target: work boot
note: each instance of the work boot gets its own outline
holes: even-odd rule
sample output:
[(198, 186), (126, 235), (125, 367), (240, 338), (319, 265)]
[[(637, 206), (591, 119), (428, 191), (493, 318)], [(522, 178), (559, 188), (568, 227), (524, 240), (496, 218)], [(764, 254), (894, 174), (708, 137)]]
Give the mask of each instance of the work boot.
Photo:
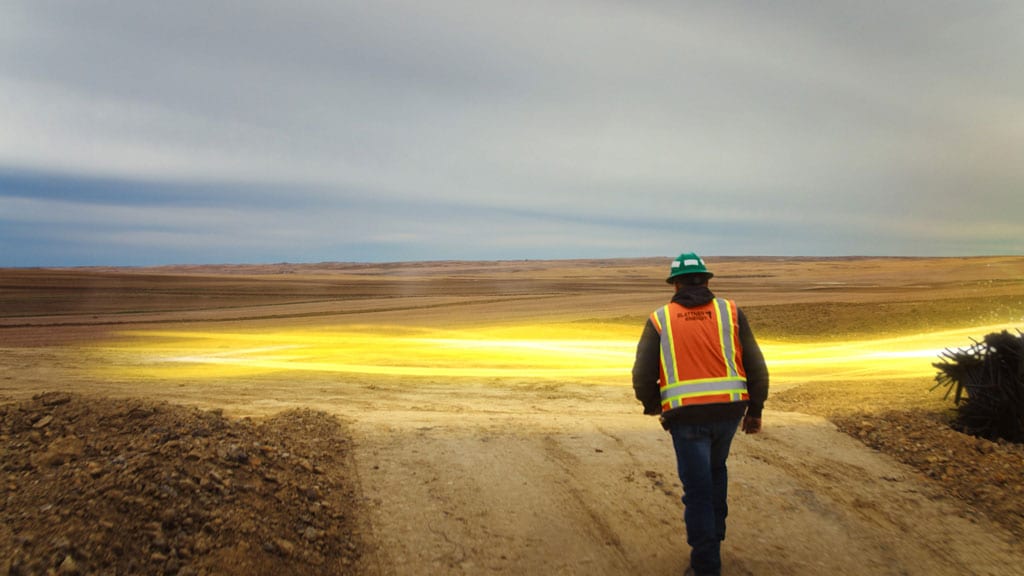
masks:
[(706, 574), (702, 573), (698, 573), (694, 570), (692, 566), (688, 566), (688, 567), (684, 573), (684, 576), (718, 576), (716, 575)]

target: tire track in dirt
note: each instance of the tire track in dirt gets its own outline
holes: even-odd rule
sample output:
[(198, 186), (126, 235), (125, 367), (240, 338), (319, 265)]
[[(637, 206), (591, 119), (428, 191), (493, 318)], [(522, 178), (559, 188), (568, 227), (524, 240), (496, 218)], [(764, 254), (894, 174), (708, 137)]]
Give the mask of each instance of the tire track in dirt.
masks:
[(1006, 540), (1006, 533), (957, 502), (951, 501), (916, 479), (913, 471), (837, 432), (832, 425), (819, 418), (792, 413), (768, 414), (765, 434), (738, 445), (729, 464), (733, 479), (730, 511), (743, 518), (729, 523), (748, 533), (753, 525), (762, 527), (748, 537), (760, 538), (778, 550), (778, 555), (749, 563), (754, 573), (820, 574), (864, 574), (995, 575), (1008, 574), (1007, 557), (1024, 562), (1021, 552)]
[[(624, 404), (591, 415), (559, 410), (542, 413), (503, 411), (486, 414), (427, 410), (355, 415), (354, 455), (369, 509), (379, 576), (423, 574), (679, 574), (687, 566), (688, 553), (671, 439), (651, 418), (610, 413)], [(956, 502), (943, 498), (910, 469), (864, 447), (819, 417), (768, 411), (765, 432), (758, 436), (737, 435), (730, 460), (730, 509), (728, 538), (723, 545), (723, 573), (735, 574), (930, 576), (1013, 574), (1024, 558), (1005, 532)], [(568, 398), (548, 408), (567, 408), (574, 403)]]
[[(638, 573), (665, 574), (681, 571), (685, 566), (678, 550), (652, 550), (651, 543), (667, 540), (673, 544), (679, 540), (678, 491), (670, 497), (661, 480), (669, 473), (662, 458), (651, 460), (659, 466), (637, 466), (643, 459), (628, 453), (630, 445), (594, 429), (585, 417), (494, 415), (483, 421), (471, 415), (472, 424), (452, 422), (451, 414), (415, 415), (435, 422), (429, 426), (398, 424), (385, 428), (356, 424), (356, 457), (361, 483), (369, 501), (371, 528), (379, 543), (375, 552), (381, 575), (429, 574), (575, 574), (612, 575)], [(647, 444), (657, 443), (658, 431), (643, 435)], [(669, 519), (651, 513), (668, 507), (673, 511)]]
[(553, 436), (547, 435), (543, 437), (543, 445), (546, 453), (551, 462), (562, 468), (562, 473), (558, 479), (556, 488), (568, 498), (563, 501), (571, 501), (589, 520), (598, 540), (603, 540), (607, 545), (612, 547), (612, 555), (618, 558), (616, 565), (624, 569), (630, 565), (620, 537), (605, 520), (600, 511), (590, 504), (588, 499), (584, 495), (580, 487), (583, 483), (578, 475), (581, 468), (579, 458), (562, 447)]

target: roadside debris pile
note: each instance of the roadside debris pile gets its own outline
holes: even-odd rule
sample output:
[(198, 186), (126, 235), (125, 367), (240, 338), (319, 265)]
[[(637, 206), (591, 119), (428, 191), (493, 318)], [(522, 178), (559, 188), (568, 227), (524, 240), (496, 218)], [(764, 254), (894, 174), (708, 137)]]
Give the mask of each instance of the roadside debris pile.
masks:
[(933, 364), (939, 371), (936, 377), (936, 387), (945, 386), (947, 398), (953, 392), (958, 414), (953, 426), (965, 433), (992, 440), (1001, 438), (1016, 443), (1024, 443), (1024, 334), (1013, 335), (1004, 331), (989, 334), (981, 341), (966, 349), (946, 350), (942, 355), (943, 361)]
[(136, 400), (94, 399), (59, 393), (44, 393), (24, 402), (0, 407), (0, 575), (109, 573), (114, 574), (356, 574), (362, 546), (356, 527), (355, 480), (348, 475), (348, 443), (341, 423), (332, 416), (309, 410), (291, 410), (264, 421), (230, 420), (218, 412)]

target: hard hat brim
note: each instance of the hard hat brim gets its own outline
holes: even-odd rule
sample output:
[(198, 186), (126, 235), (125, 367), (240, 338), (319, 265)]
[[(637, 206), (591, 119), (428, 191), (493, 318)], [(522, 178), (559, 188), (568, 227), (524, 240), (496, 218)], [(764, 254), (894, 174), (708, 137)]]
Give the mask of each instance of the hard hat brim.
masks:
[(676, 279), (684, 276), (699, 275), (704, 276), (708, 279), (711, 279), (714, 275), (713, 273), (705, 271), (706, 272), (683, 272), (671, 275), (666, 279), (666, 284), (673, 284)]

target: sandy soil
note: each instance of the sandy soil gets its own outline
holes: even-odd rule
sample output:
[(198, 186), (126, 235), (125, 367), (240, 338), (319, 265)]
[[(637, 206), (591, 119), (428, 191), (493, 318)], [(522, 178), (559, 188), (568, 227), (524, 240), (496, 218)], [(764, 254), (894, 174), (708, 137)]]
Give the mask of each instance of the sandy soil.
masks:
[[(0, 270), (0, 400), (18, 401), (44, 390), (65, 390), (101, 397), (135, 397), (224, 410), (227, 415), (263, 418), (297, 406), (339, 415), (349, 429), (365, 550), (363, 572), (376, 575), (455, 574), (678, 574), (688, 563), (671, 442), (654, 419), (643, 417), (628, 385), (628, 361), (619, 375), (586, 379), (502, 375), (445, 377), (281, 369), (220, 372), (215, 366), (181, 366), (178, 376), (146, 374), (131, 331), (147, 329), (215, 331), (334, 330), (350, 326), (454, 328), (572, 323), (625, 328), (638, 336), (647, 312), (669, 297), (661, 280), (667, 259), (589, 262), (428, 263), (410, 266), (339, 265), (140, 270)], [(784, 412), (768, 408), (762, 435), (737, 437), (731, 460), (730, 530), (724, 549), (724, 574), (881, 574), (904, 575), (1017, 574), (1024, 561), (1020, 537), (916, 470), (864, 445), (825, 420), (812, 392)], [(712, 288), (737, 300), (770, 341), (804, 343), (848, 337), (910, 334), (925, 329), (1024, 323), (1024, 257), (966, 259), (723, 259), (708, 262), (717, 273)], [(874, 394), (880, 385), (919, 387), (921, 378), (876, 383), (869, 377), (829, 384)], [(794, 374), (773, 380), (773, 393), (814, 389), (815, 385)], [(1010, 483), (1024, 484), (1024, 469)]]

